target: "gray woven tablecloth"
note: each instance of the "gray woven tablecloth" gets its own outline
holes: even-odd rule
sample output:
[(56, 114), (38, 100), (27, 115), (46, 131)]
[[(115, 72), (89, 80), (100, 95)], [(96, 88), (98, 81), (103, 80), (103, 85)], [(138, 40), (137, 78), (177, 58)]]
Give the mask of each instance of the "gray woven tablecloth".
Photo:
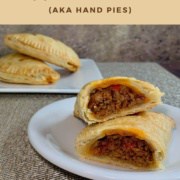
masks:
[[(75, 95), (47, 94), (0, 94), (0, 179), (5, 180), (47, 179), (85, 179), (81, 177), (73, 174), (53, 165), (39, 155), (32, 147), (28, 140), (27, 131), (28, 123), (33, 114), (41, 108), (46, 105), (58, 100), (74, 96)], [(120, 75), (121, 76), (133, 76), (139, 79), (145, 80), (151, 82), (159, 87), (163, 91), (167, 94), (163, 98), (164, 103), (165, 103), (179, 107), (180, 105), (180, 80), (155, 63), (98, 63), (101, 72), (104, 77)]]

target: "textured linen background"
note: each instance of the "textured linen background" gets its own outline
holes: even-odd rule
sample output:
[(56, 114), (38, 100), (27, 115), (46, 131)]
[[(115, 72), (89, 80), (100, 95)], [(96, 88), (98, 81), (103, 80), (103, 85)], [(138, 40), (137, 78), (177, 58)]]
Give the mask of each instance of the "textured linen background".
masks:
[[(29, 121), (34, 114), (40, 109), (45, 106), (56, 101), (66, 98), (72, 97), (72, 95), (62, 94), (25, 94), (17, 93), (15, 94), (1, 94), (0, 97), (0, 180), (85, 180), (85, 178), (76, 175), (62, 169), (50, 163), (40, 155), (36, 152), (29, 142), (27, 131)], [(180, 80), (155, 63), (121, 63), (97, 63), (98, 66), (103, 76), (104, 77), (115, 76), (119, 75), (128, 76), (133, 76), (139, 79), (143, 79), (152, 83), (156, 85), (166, 94), (163, 98), (163, 102), (175, 106), (180, 107)], [(68, 133), (71, 131), (70, 127), (63, 133)]]

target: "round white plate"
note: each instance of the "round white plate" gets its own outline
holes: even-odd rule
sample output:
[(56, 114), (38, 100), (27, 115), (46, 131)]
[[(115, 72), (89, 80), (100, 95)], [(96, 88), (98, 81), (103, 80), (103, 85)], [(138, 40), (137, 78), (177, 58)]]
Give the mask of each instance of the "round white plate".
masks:
[(61, 100), (51, 104), (43, 108), (36, 113), (31, 119), (28, 128), (28, 133), (29, 139), (32, 145), (36, 150), (40, 154), (46, 159), (59, 167), (71, 172), (79, 175), (85, 177), (93, 179), (104, 179), (102, 180), (111, 179), (153, 179), (180, 179), (180, 109), (169, 105), (164, 104), (160, 105), (153, 109), (153, 111), (163, 112), (176, 120), (176, 128), (173, 132), (173, 137), (169, 147), (167, 158), (165, 165), (166, 169), (157, 171), (140, 171), (128, 170), (120, 169), (116, 167), (93, 162), (80, 160), (77, 156), (74, 147), (75, 143), (75, 139), (78, 134), (85, 126), (83, 122), (77, 119), (73, 116), (73, 112), (75, 100), (75, 98), (68, 98), (70, 99)]

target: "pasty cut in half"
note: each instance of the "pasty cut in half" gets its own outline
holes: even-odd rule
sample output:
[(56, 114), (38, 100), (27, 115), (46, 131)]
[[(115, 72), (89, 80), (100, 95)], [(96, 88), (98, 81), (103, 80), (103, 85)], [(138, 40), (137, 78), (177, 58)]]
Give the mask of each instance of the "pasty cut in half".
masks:
[(5, 36), (5, 44), (9, 47), (23, 54), (28, 55), (35, 58), (54, 64), (58, 66), (63, 67), (73, 72), (78, 70), (80, 66), (80, 61), (78, 55), (74, 52), (75, 51), (63, 43), (47, 36), (37, 34), (36, 35), (25, 33), (23, 34), (10, 34)]
[(89, 124), (101, 122), (119, 117), (128, 115), (147, 110), (153, 107), (161, 102), (161, 96), (163, 95), (158, 88), (151, 84), (147, 82), (141, 81), (134, 78), (122, 77), (112, 77), (104, 79), (93, 81), (85, 85), (80, 91), (77, 97), (75, 105), (74, 114), (75, 116), (84, 120)]
[(5, 82), (12, 83), (31, 84), (37, 85), (50, 84), (56, 82), (60, 77), (60, 75), (55, 71), (43, 62), (35, 59), (34, 58), (19, 54), (11, 54), (0, 58), (0, 80)]
[(164, 168), (163, 161), (166, 157), (167, 152), (167, 148), (171, 137), (171, 133), (172, 129), (175, 125), (173, 120), (166, 116), (162, 114), (151, 112), (143, 112), (136, 115), (122, 117), (109, 121), (101, 123), (88, 126), (82, 130), (76, 139), (76, 150), (78, 155), (83, 159), (87, 159), (107, 164), (118, 166), (122, 168), (134, 169), (149, 170), (161, 169)]

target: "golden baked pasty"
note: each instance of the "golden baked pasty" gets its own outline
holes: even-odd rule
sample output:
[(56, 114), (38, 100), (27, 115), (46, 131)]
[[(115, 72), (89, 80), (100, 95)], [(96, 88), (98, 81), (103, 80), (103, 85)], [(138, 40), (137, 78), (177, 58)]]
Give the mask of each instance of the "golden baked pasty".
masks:
[(20, 54), (11, 54), (0, 58), (0, 80), (5, 82), (12, 83), (32, 84), (37, 85), (50, 84), (56, 82), (60, 77), (59, 73), (58, 73), (51, 68), (43, 62), (39, 60), (33, 59), (35, 58), (30, 57)]
[(77, 153), (81, 158), (95, 161), (103, 163), (110, 164), (124, 168), (133, 169), (151, 170), (160, 169), (164, 168), (163, 161), (166, 157), (167, 152), (167, 148), (171, 137), (171, 133), (172, 129), (175, 125), (174, 121), (168, 117), (162, 114), (153, 112), (143, 112), (136, 115), (122, 117), (109, 121), (101, 123), (88, 126), (82, 130), (76, 139), (76, 149)]
[(77, 117), (81, 118), (89, 124), (100, 122), (131, 114), (132, 114), (150, 109), (161, 102), (161, 96), (163, 95), (158, 88), (147, 82), (141, 81), (134, 78), (122, 77), (112, 77), (104, 79), (93, 81), (85, 85), (80, 91), (77, 97), (75, 105), (74, 114)]
[(35, 58), (54, 64), (58, 66), (66, 68), (72, 72), (77, 71), (80, 66), (80, 61), (78, 55), (69, 47), (63, 43), (61, 42), (46, 36), (38, 34), (36, 35), (25, 33), (23, 34), (10, 34), (5, 36), (5, 44), (9, 47), (23, 54), (28, 55)]

